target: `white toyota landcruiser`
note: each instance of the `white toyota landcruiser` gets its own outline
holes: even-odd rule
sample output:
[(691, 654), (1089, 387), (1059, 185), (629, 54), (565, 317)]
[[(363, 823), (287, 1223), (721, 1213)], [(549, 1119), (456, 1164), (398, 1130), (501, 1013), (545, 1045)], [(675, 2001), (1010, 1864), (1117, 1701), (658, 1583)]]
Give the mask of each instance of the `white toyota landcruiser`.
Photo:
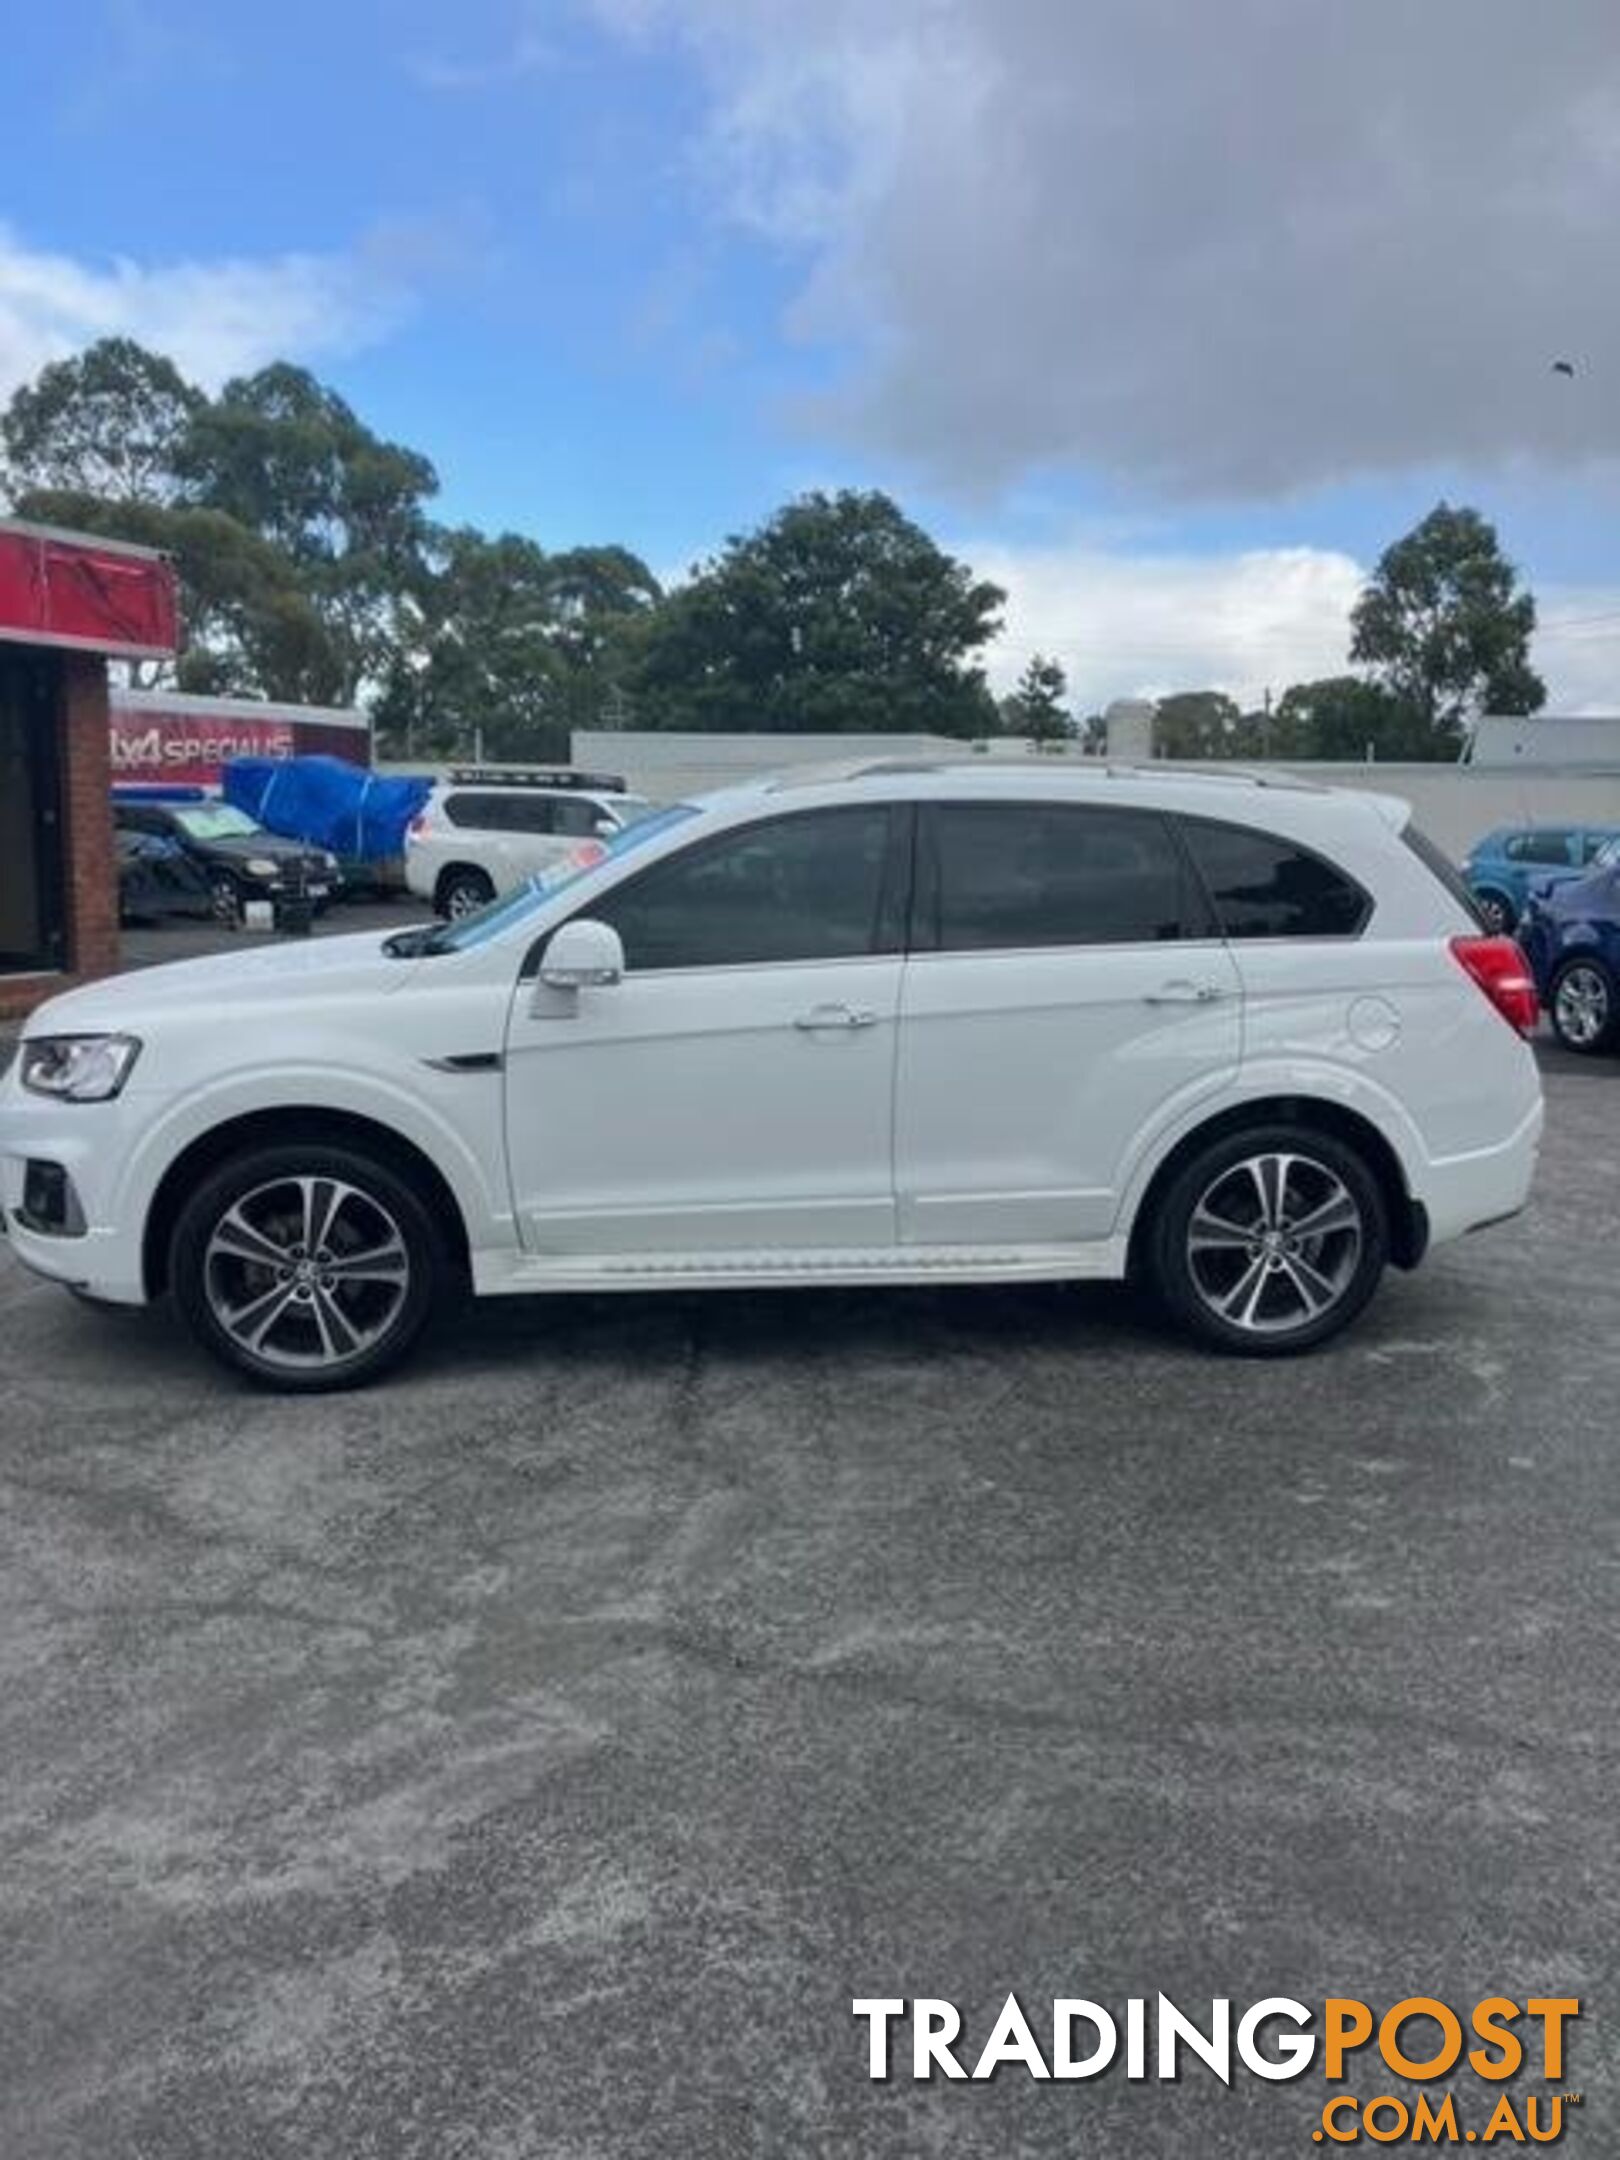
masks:
[(0, 1199), (15, 1252), (31, 1268), (100, 1300), (137, 1304), (169, 1291), (204, 1345), (257, 1380), (296, 1390), (355, 1384), (393, 1364), (457, 1286), (479, 1292), (1145, 1277), (1180, 1321), (1214, 1345), (1262, 1354), (1301, 1350), (1333, 1335), (1368, 1302), (1384, 1270), (1525, 1204), (1542, 1124), (1532, 989), (1512, 942), (1484, 935), (1459, 884), (1392, 800), (1235, 776), (980, 763), (891, 764), (765, 780), (655, 815), (457, 924), (295, 943), (143, 971), (64, 994), (35, 1013), (0, 1089)]
[(405, 834), (404, 865), (406, 887), (449, 920), (459, 920), (574, 853), (586, 839), (611, 840), (653, 811), (653, 804), (628, 792), (621, 778), (574, 769), (458, 768), (436, 785)]

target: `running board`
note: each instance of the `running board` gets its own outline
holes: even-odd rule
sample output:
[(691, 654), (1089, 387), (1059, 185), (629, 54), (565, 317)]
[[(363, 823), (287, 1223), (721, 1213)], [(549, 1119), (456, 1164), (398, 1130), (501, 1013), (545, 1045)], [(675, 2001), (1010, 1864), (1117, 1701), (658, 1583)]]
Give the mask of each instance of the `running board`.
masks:
[(686, 1288), (735, 1288), (807, 1285), (910, 1284), (1119, 1279), (1125, 1272), (1126, 1240), (1116, 1238), (1085, 1243), (982, 1247), (958, 1245), (842, 1249), (680, 1252), (583, 1256), (576, 1253), (554, 1256), (487, 1251), (473, 1255), (474, 1286), (479, 1295)]

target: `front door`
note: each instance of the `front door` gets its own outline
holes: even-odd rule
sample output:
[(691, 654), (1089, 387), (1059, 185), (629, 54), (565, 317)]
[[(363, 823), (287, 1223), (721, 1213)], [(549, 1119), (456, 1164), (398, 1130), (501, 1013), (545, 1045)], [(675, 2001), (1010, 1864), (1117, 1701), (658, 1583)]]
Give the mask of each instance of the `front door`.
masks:
[(0, 973), (55, 971), (65, 966), (64, 940), (62, 830), (57, 763), (58, 666), (53, 658), (9, 649), (0, 643)]
[(627, 970), (619, 984), (557, 995), (521, 981), (512, 1004), (506, 1059), (506, 1133), (512, 1184), (525, 1245), (543, 1256), (892, 1247), (895, 1233), (891, 1127), (910, 813), (879, 804), (790, 813), (731, 830), (658, 862), (591, 903), (589, 913), (620, 932)]
[(896, 1178), (901, 1240), (918, 1244), (1051, 1244), (1101, 1239), (1113, 1233), (1125, 1182), (1143, 1139), (1231, 1080), (1241, 1059), (1241, 984), (1227, 948), (1213, 933), (1206, 900), (1169, 823), (1155, 812), (1027, 802), (933, 804), (920, 825), (915, 943), (903, 990), (896, 1104)]

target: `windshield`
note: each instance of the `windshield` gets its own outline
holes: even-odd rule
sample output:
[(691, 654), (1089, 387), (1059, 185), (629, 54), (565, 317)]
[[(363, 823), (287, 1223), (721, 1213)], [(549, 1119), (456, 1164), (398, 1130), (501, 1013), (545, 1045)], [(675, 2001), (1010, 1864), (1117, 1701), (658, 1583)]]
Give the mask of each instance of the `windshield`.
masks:
[(622, 826), (626, 828), (643, 822), (657, 815), (657, 806), (648, 799), (632, 796), (615, 796), (612, 801), (612, 807)]
[(526, 883), (453, 923), (440, 923), (396, 934), (385, 941), (383, 950), (394, 957), (430, 956), (471, 949), (502, 933), (607, 860), (624, 855), (699, 813), (696, 805), (678, 804), (646, 814), (609, 841), (585, 840), (560, 860), (532, 876)]
[(264, 830), (254, 820), (236, 807), (221, 803), (212, 803), (177, 810), (173, 813), (176, 821), (189, 836), (204, 841), (251, 836)]

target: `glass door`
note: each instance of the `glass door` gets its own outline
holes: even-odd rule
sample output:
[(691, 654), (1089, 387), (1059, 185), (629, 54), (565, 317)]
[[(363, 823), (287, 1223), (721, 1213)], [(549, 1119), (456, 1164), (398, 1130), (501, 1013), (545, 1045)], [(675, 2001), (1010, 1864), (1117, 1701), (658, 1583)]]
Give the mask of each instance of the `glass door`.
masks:
[(58, 668), (54, 657), (0, 646), (0, 975), (60, 969), (64, 963), (62, 828), (57, 751)]

